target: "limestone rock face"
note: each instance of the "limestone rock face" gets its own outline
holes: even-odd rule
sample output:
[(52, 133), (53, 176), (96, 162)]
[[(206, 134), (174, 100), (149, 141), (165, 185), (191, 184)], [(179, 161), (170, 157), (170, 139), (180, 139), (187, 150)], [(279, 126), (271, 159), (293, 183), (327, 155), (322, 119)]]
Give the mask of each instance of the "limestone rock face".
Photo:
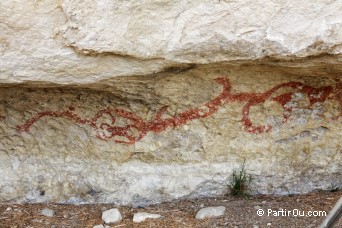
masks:
[(314, 3), (308, 0), (300, 3), (285, 1), (274, 1), (267, 4), (263, 1), (248, 0), (240, 1), (203, 1), (199, 2), (195, 0), (185, 1), (160, 1), (152, 0), (119, 2), (114, 0), (110, 3), (103, 1), (64, 0), (62, 4), (65, 15), (69, 20), (60, 31), (66, 43), (84, 54), (107, 52), (122, 55), (127, 55), (145, 59), (158, 58), (180, 62), (192, 62), (206, 63), (216, 61), (243, 59), (252, 59), (275, 55), (280, 58), (286, 56), (308, 56), (321, 53), (334, 54), (341, 54), (342, 33), (341, 28), (342, 18), (340, 14), (342, 7), (342, 3), (338, 1), (318, 1)]
[(246, 169), (253, 177), (252, 193), (284, 194), (308, 192), (314, 190), (342, 186), (342, 158), (341, 148), (342, 130), (342, 86), (340, 77), (290, 76), (285, 67), (268, 73), (269, 66), (235, 68), (228, 66), (219, 66), (210, 68), (195, 68), (182, 73), (161, 73), (150, 76), (132, 77), (115, 81), (108, 91), (68, 88), (43, 88), (5, 87), (0, 90), (0, 112), (2, 116), (0, 123), (0, 165), (2, 174), (0, 178), (2, 200), (34, 202), (48, 201), (67, 202), (118, 202), (139, 205), (185, 197), (211, 196), (226, 193), (232, 172), (246, 160)]
[(342, 7), (341, 1), (314, 1), (308, 0), (297, 2), (282, 0), (268, 2), (251, 0), (235, 1), (195, 1), (167, 0), (163, 1), (151, 0), (136, 1), (74, 0), (50, 0), (38, 1), (24, 0), (22, 1), (1, 1), (0, 24), (0, 83), (27, 82), (49, 82), (67, 84), (82, 84), (93, 83), (117, 76), (143, 75), (161, 71), (178, 64), (210, 63), (237, 60), (253, 60), (268, 57), (275, 59), (284, 59), (305, 57), (325, 54), (342, 55), (342, 19), (341, 15)]
[(250, 193), (277, 194), (304, 193), (319, 189), (342, 188), (342, 108), (341, 1), (303, 1), (299, 4), (288, 1), (216, 1), (77, 1), (62, 1), (0, 1), (0, 201), (13, 202), (50, 202), (77, 203), (115, 202), (137, 206), (174, 199), (221, 195), (229, 191), (228, 184), (234, 169), (239, 169), (245, 160), (245, 169), (253, 178)]

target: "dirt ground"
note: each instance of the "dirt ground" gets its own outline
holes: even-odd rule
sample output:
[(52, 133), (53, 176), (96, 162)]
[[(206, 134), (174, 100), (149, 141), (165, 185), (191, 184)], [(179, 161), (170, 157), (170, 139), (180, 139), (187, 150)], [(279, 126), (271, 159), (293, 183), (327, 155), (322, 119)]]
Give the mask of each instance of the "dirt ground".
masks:
[[(323, 211), (328, 213), (342, 195), (342, 190), (332, 192), (316, 192), (305, 195), (281, 196), (258, 196), (247, 198), (242, 198), (229, 196), (212, 198), (205, 198), (189, 200), (176, 201), (154, 205), (143, 208), (134, 208), (109, 204), (83, 205), (47, 204), (0, 204), (0, 227), (49, 227), (53, 228), (62, 227), (92, 227), (96, 225), (102, 224), (101, 215), (102, 211), (116, 207), (120, 210), (123, 218), (122, 222), (117, 224), (111, 224), (110, 227), (210, 227), (317, 227), (324, 219)], [(197, 220), (194, 218), (197, 211), (201, 208), (210, 206), (225, 206), (226, 210), (224, 216), (209, 219)], [(140, 223), (132, 223), (133, 214), (137, 212), (159, 213), (162, 217), (158, 219), (149, 219)], [(47, 217), (41, 214), (41, 209), (48, 208), (55, 211), (54, 217)], [(342, 227), (342, 219), (340, 218), (336, 227)], [(257, 214), (257, 210), (264, 211), (263, 217)], [(315, 214), (309, 217), (309, 213)]]

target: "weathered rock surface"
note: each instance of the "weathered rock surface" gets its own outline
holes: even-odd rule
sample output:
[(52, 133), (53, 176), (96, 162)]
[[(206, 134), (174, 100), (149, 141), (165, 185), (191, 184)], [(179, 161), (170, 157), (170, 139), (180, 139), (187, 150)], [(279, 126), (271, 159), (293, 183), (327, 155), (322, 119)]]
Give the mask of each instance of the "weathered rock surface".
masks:
[[(37, 1), (26, 0), (22, 1), (1, 1), (0, 6), (0, 83), (30, 82), (72, 84), (82, 84), (93, 83), (119, 76), (144, 75), (169, 69), (180, 64), (210, 63), (237, 60), (254, 60), (269, 57), (276, 59), (292, 59), (326, 54), (341, 55), (342, 29), (342, 2), (338, 0), (326, 1), (317, 1), (305, 0), (300, 3), (283, 0), (273, 1), (266, 3), (262, 0), (224, 1), (195, 1), (168, 0), (162, 2), (154, 0), (135, 1), (75, 0), (56, 0)], [(333, 61), (341, 63), (341, 56)]]
[(186, 197), (212, 196), (226, 193), (231, 173), (246, 160), (246, 169), (253, 177), (252, 193), (280, 194), (303, 193), (319, 189), (342, 187), (342, 108), (341, 1), (304, 1), (300, 4), (282, 0), (265, 3), (260, 1), (162, 1), (68, 1), (25, 1), (0, 1), (0, 201), (21, 202), (45, 202), (49, 201), (72, 203), (118, 202), (142, 206), (151, 203)]
[(250, 67), (235, 73), (228, 67), (196, 68), (179, 74), (163, 73), (146, 78), (134, 77), (125, 80), (126, 84), (119, 80), (112, 84), (122, 90), (110, 92), (64, 88), (31, 88), (9, 87), (0, 89), (0, 111), (3, 116), (0, 126), (0, 166), (3, 174), (0, 178), (2, 200), (37, 202), (48, 201), (69, 202), (110, 202), (131, 203), (138, 205), (186, 197), (211, 196), (226, 193), (228, 189), (227, 184), (234, 168), (238, 168), (246, 159), (246, 169), (253, 176), (254, 184), (251, 189), (255, 193), (282, 194), (307, 192), (317, 189), (328, 189), (334, 186), (341, 186), (342, 161), (341, 144), (342, 135), (341, 82), (338, 77), (291, 76), (282, 70), (264, 73), (270, 67), (264, 66), (253, 72)]

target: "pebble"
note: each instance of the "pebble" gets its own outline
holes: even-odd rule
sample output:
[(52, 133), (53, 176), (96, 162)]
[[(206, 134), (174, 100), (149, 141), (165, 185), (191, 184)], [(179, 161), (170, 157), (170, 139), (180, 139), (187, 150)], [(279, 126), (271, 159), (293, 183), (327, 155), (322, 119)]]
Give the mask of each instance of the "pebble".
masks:
[(42, 223), (42, 220), (38, 219), (34, 219), (32, 220), (31, 221), (31, 222), (36, 223)]
[(206, 218), (222, 216), (224, 213), (226, 209), (224, 206), (220, 206), (216, 207), (208, 207), (200, 209), (196, 214), (195, 218), (198, 219), (202, 219)]
[(158, 214), (154, 214), (143, 212), (137, 212), (139, 213), (135, 213), (133, 217), (133, 222), (137, 222), (138, 223), (146, 220), (147, 218), (152, 219), (156, 219), (161, 217), (162, 216)]
[(102, 213), (102, 220), (107, 224), (113, 223), (117, 223), (122, 221), (122, 217), (118, 209), (116, 208), (112, 208), (114, 209), (107, 210)]
[(54, 210), (48, 208), (44, 208), (41, 212), (42, 215), (49, 217), (53, 217), (55, 214)]
[(271, 223), (267, 223), (267, 226), (271, 226)]
[(105, 225), (105, 226), (101, 224), (100, 225), (96, 225), (92, 227), (95, 228), (110, 228), (110, 226), (109, 225)]
[(262, 208), (260, 206), (257, 206), (253, 207), (257, 210)]
[(96, 225), (92, 227), (94, 228), (103, 228), (105, 227), (101, 224), (100, 225)]

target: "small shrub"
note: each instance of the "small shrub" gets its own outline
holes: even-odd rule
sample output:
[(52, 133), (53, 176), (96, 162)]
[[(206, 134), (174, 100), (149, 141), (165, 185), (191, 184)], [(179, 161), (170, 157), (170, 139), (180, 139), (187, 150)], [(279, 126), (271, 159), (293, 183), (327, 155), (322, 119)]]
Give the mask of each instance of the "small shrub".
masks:
[(252, 178), (250, 174), (247, 174), (246, 170), (245, 169), (245, 161), (244, 161), (239, 171), (235, 170), (233, 170), (232, 179), (230, 185), (230, 190), (231, 195), (236, 196), (246, 196), (250, 195), (248, 193), (249, 186), (252, 180)]
[(339, 191), (339, 190), (338, 186), (332, 183), (331, 184), (331, 185), (329, 189), (327, 189), (331, 192), (335, 192)]

